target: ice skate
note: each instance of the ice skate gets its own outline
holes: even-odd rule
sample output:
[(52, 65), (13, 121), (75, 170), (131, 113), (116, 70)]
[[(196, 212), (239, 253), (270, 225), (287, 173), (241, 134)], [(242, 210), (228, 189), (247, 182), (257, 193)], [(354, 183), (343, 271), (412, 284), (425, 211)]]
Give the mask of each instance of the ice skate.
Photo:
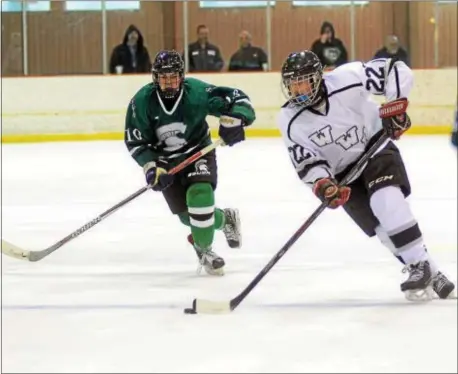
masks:
[(428, 261), (420, 261), (419, 263), (407, 265), (403, 270), (403, 272), (409, 272), (409, 276), (407, 280), (401, 284), (401, 291), (403, 291), (407, 300), (412, 301), (427, 301), (432, 300), (433, 296), (433, 292), (431, 283), (432, 275), (430, 265)]
[(455, 286), (443, 273), (439, 272), (432, 278), (432, 287), (434, 291), (440, 299), (452, 299), (457, 297), (454, 291)]
[(202, 268), (204, 268), (207, 274), (211, 275), (220, 276), (224, 275), (224, 270), (225, 262), (223, 258), (218, 255), (210, 249), (206, 251), (200, 250), (195, 244), (193, 238), (191, 234), (188, 234), (188, 241), (193, 247), (199, 260), (199, 266), (196, 273), (200, 274)]
[(227, 208), (223, 210), (225, 217), (225, 224), (222, 230), (226, 238), (228, 244), (230, 248), (240, 248), (242, 244), (241, 227), (240, 217), (238, 209)]

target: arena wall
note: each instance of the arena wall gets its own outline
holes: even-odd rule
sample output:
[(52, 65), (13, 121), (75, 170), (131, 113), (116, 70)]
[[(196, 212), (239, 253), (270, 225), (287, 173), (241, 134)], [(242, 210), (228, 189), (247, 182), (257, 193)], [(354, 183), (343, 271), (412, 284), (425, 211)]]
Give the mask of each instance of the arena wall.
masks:
[[(150, 75), (137, 75), (133, 76), (69, 76), (18, 78), (2, 78), (2, 143), (77, 140), (101, 140), (122, 139), (123, 133), (125, 109), (134, 93), (143, 85), (150, 81)], [(415, 85), (410, 97), (409, 111), (413, 124), (409, 134), (445, 134), (450, 132), (457, 98), (457, 68), (437, 70), (415, 70)], [(248, 137), (266, 137), (279, 136), (276, 124), (277, 111), (285, 101), (281, 91), (279, 72), (274, 73), (200, 74), (194, 76), (217, 85), (233, 86), (240, 88), (248, 94), (257, 112), (257, 120), (247, 131)], [(217, 126), (217, 120), (209, 117), (209, 122), (214, 133)]]

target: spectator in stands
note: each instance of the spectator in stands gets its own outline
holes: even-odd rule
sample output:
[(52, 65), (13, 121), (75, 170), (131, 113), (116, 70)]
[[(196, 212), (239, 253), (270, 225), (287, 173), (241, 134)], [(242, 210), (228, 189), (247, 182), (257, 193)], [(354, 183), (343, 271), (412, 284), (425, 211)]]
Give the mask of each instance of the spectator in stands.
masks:
[(393, 35), (388, 35), (386, 38), (384, 47), (378, 50), (375, 54), (374, 59), (379, 58), (390, 58), (395, 57), (404, 62), (408, 66), (410, 66), (409, 56), (406, 50), (400, 46), (400, 43), (397, 36)]
[(189, 62), (189, 72), (212, 72), (221, 71), (224, 65), (224, 62), (222, 58), (218, 47), (208, 42), (209, 36), (209, 29), (204, 25), (199, 25), (197, 28), (197, 35), (198, 39), (196, 42), (189, 44), (188, 50)]
[(113, 49), (110, 61), (110, 74), (148, 73), (149, 73), (152, 67), (150, 57), (147, 49), (144, 44), (144, 40), (142, 34), (136, 26), (130, 25), (127, 29), (124, 36), (123, 42)]
[(335, 37), (335, 32), (333, 24), (327, 21), (324, 21), (321, 27), (320, 34), (320, 38), (313, 43), (311, 49), (318, 57), (324, 67), (329, 68), (337, 67), (348, 62), (348, 56), (347, 51), (342, 41)]
[(239, 39), (240, 47), (231, 57), (228, 71), (266, 71), (268, 67), (267, 60), (267, 56), (263, 49), (259, 47), (252, 46), (251, 42), (252, 38), (250, 33), (247, 31), (242, 31), (239, 35)]

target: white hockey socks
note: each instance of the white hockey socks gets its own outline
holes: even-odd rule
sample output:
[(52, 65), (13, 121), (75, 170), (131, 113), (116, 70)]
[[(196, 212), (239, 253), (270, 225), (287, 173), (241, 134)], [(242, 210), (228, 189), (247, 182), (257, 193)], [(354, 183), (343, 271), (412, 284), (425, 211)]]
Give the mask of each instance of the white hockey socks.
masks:
[[(371, 197), (370, 205), (374, 214), (378, 219), (381, 225), (375, 230), (382, 243), (390, 249), (396, 256), (400, 256), (406, 264), (412, 264), (421, 261), (430, 261), (430, 257), (426, 250), (421, 232), (417, 222), (411, 211), (410, 207), (399, 187), (389, 186), (376, 191)], [(436, 266), (430, 262), (434, 273), (437, 271)]]

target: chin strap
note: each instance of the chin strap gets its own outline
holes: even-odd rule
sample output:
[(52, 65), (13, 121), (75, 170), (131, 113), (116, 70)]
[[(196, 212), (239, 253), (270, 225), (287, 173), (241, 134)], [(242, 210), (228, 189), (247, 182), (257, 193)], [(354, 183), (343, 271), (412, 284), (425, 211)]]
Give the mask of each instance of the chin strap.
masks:
[[(181, 87), (179, 94), (179, 95), (174, 104), (171, 110), (168, 110), (165, 104), (164, 103), (160, 93), (161, 92), (159, 88), (157, 91), (156, 91), (159, 102), (161, 106), (161, 107), (167, 115), (170, 115), (174, 113), (178, 106), (182, 98), (184, 90)], [(166, 100), (170, 100), (174, 98), (169, 98), (171, 99), (163, 99)]]

